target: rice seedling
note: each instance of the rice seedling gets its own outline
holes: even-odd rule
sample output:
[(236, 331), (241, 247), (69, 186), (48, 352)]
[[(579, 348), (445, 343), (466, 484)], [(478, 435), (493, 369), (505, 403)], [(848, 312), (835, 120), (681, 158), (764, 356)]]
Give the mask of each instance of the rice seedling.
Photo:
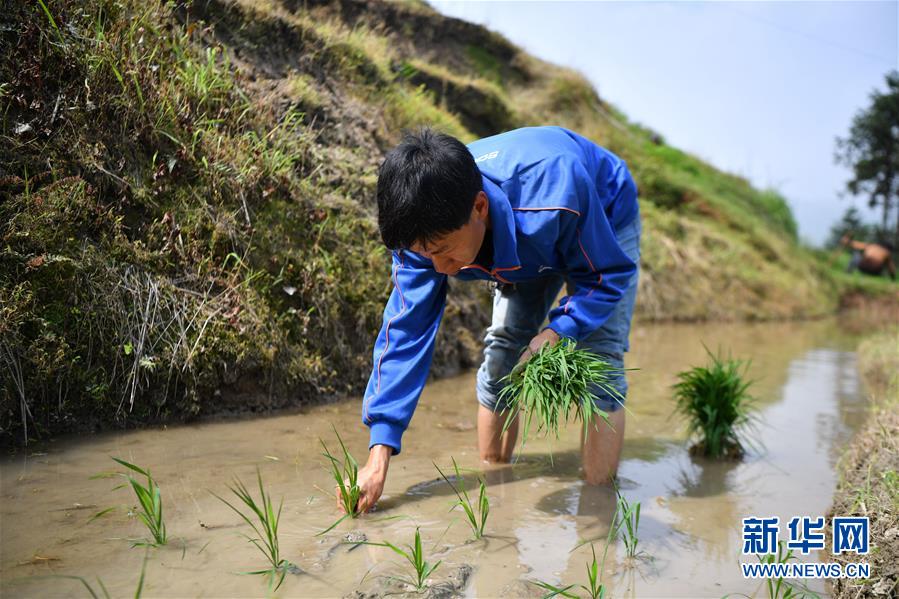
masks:
[[(543, 597), (547, 599), (558, 596), (576, 599), (580, 596), (571, 591), (577, 587), (586, 591), (586, 596), (592, 599), (603, 599), (606, 595), (606, 587), (602, 584), (600, 574), (607, 554), (604, 552), (602, 561), (598, 563), (595, 552), (595, 548), (591, 542), (592, 561), (586, 565), (589, 586), (581, 584), (579, 585), (572, 584), (564, 586), (557, 586), (541, 581), (533, 581), (534, 584), (548, 592)], [(606, 551), (609, 548), (607, 543)]]
[(475, 540), (480, 539), (484, 534), (484, 530), (489, 511), (489, 499), (486, 493), (486, 485), (484, 479), (479, 477), (479, 489), (477, 505), (473, 505), (466, 489), (464, 479), (454, 457), (452, 460), (456, 479), (459, 487), (455, 486), (438, 466), (434, 464), (441, 476), (452, 489), (457, 496), (457, 500), (453, 505), (453, 509), (458, 506), (462, 508), (466, 516), (468, 523), (472, 530)]
[[(591, 541), (592, 562), (587, 563), (587, 576), (589, 586), (572, 584), (563, 586), (557, 586), (541, 581), (530, 581), (548, 592), (543, 599), (559, 596), (573, 598), (579, 597), (571, 590), (579, 587), (586, 592), (586, 596), (592, 599), (601, 599), (606, 596), (607, 588), (601, 583), (601, 573), (612, 541), (623, 530), (623, 537), (627, 558), (633, 558), (643, 553), (636, 550), (638, 542), (637, 534), (640, 517), (640, 502), (630, 503), (622, 496), (616, 484), (617, 504), (611, 521), (601, 561), (597, 561), (595, 547)], [(577, 544), (576, 549), (586, 543)]]
[[(297, 566), (280, 556), (278, 533), (278, 528), (283, 502), (283, 497), (276, 512), (270, 496), (266, 494), (260, 472), (257, 467), (257, 477), (261, 503), (257, 503), (246, 487), (239, 479), (235, 479), (234, 485), (228, 488), (252, 511), (249, 516), (225, 499), (213, 493), (220, 500), (233, 510), (248, 524), (252, 527), (258, 538), (243, 535), (263, 553), (271, 565), (268, 569), (245, 573), (251, 575), (270, 575), (270, 586), (276, 574), (280, 574), (276, 589), (280, 587), (288, 570)], [(258, 524), (251, 519), (254, 514), (258, 520)]]
[(740, 360), (726, 359), (713, 354), (705, 348), (712, 362), (708, 366), (695, 367), (677, 374), (679, 382), (673, 386), (677, 410), (687, 421), (689, 435), (699, 439), (691, 448), (691, 452), (717, 458), (724, 456), (738, 458), (744, 454), (745, 431), (752, 422), (752, 407), (753, 399), (747, 391), (753, 382), (744, 378), (749, 364)]
[[(804, 599), (819, 598), (818, 594), (802, 586), (785, 581), (782, 577), (765, 579), (765, 586), (770, 599)], [(797, 559), (793, 554), (792, 549), (788, 549), (786, 543), (782, 540), (778, 542), (777, 554), (768, 554), (763, 556), (759, 556), (759, 561), (763, 564), (785, 564), (791, 561), (796, 561)]]
[(629, 503), (616, 486), (617, 502), (614, 519), (615, 519), (614, 527), (617, 534), (623, 530), (622, 539), (625, 545), (626, 553), (627, 557), (632, 558), (637, 556), (638, 537), (637, 533), (639, 525), (641, 505), (640, 502)]
[[(51, 575), (27, 577), (30, 579), (38, 579), (47, 578), (76, 580), (82, 584), (93, 599), (100, 599), (101, 596), (85, 577), (74, 575), (68, 575), (55, 574)], [(142, 595), (145, 581), (146, 567), (149, 555), (149, 549), (146, 549), (142, 564), (142, 568), (134, 596), (135, 599), (140, 599)], [(101, 578), (97, 577), (96, 580), (100, 591), (102, 591), (102, 596), (106, 599), (113, 599)]]
[(152, 541), (149, 540), (134, 542), (132, 546), (142, 545), (147, 546), (158, 546), (165, 545), (167, 541), (166, 529), (163, 517), (163, 509), (160, 490), (149, 471), (121, 459), (113, 457), (112, 459), (130, 470), (145, 476), (147, 481), (145, 486), (128, 473), (117, 473), (127, 480), (137, 497), (139, 502), (141, 511), (137, 512), (137, 516), (146, 526), (152, 537)]
[(412, 545), (407, 545), (408, 551), (403, 549), (388, 541), (383, 541), (379, 543), (371, 542), (365, 542), (361, 544), (386, 547), (409, 562), (414, 572), (414, 576), (404, 577), (399, 577), (396, 579), (414, 586), (417, 591), (423, 590), (427, 579), (439, 566), (442, 562), (442, 559), (433, 564), (425, 560), (420, 533), (420, 529), (416, 526), (414, 541)]
[(503, 429), (504, 433), (520, 413), (524, 413), (522, 446), (534, 421), (538, 433), (553, 433), (558, 439), (561, 424), (573, 418), (582, 420), (585, 434), (597, 417), (601, 418), (610, 426), (608, 414), (594, 405), (591, 391), (594, 387), (619, 399), (624, 400), (611, 384), (613, 376), (620, 374), (623, 370), (612, 366), (599, 356), (586, 350), (575, 349), (576, 344), (572, 339), (563, 338), (557, 344), (547, 345), (525, 362), (516, 366), (503, 380), (506, 384), (499, 395), (510, 407)]
[(330, 526), (316, 535), (318, 536), (326, 533), (335, 527), (348, 517), (354, 518), (359, 515), (357, 506), (361, 491), (358, 485), (358, 463), (350, 453), (336, 429), (332, 426), (341, 448), (343, 455), (342, 462), (331, 453), (324, 441), (320, 439), (323, 450), (323, 456), (328, 460), (332, 476), (336, 482), (339, 493), (340, 504), (345, 514)]

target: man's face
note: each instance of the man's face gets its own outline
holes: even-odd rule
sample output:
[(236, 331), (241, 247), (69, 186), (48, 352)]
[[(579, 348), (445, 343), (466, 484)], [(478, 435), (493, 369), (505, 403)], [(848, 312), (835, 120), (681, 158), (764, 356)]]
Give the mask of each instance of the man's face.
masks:
[(456, 275), (464, 267), (473, 263), (483, 242), (486, 231), (489, 225), (489, 205), (486, 194), (482, 190), (476, 198), (469, 221), (459, 229), (443, 235), (426, 244), (416, 243), (409, 249), (431, 260), (436, 271), (448, 275)]

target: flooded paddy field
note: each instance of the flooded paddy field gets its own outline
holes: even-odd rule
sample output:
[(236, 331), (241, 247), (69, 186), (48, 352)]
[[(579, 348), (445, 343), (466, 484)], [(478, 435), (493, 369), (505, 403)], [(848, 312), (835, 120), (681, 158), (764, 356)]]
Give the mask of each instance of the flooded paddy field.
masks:
[[(119, 480), (91, 476), (119, 469), (110, 455), (149, 468), (161, 487), (169, 545), (149, 550), (144, 595), (152, 597), (234, 597), (266, 595), (265, 579), (240, 573), (266, 568), (265, 557), (244, 537), (251, 529), (212, 493), (232, 500), (227, 485), (237, 476), (255, 493), (257, 466), (275, 503), (284, 499), (279, 533), (282, 556), (298, 566), (273, 595), (280, 597), (327, 597), (384, 593), (390, 577), (407, 573), (399, 558), (385, 547), (340, 544), (348, 532), (375, 542), (410, 543), (418, 526), (428, 561), (443, 560), (431, 578), (446, 593), (472, 597), (541, 596), (541, 590), (527, 581), (586, 585), (586, 565), (592, 558), (589, 540), (601, 556), (615, 507), (614, 489), (584, 485), (579, 470), (579, 425), (571, 423), (558, 441), (531, 437), (515, 465), (487, 466), (480, 463), (476, 447), (474, 372), (428, 384), (404, 441), (402, 454), (392, 459), (385, 492), (376, 511), (316, 536), (339, 517), (319, 439), (335, 447), (334, 425), (361, 463), (367, 455), (368, 430), (360, 423), (360, 399), (256, 420), (219, 422), (64, 439), (25, 449), (2, 460), (2, 540), (0, 562), (3, 596), (87, 597), (82, 582), (47, 575), (82, 576), (95, 585), (98, 577), (114, 597), (134, 594), (145, 551), (128, 541), (147, 535), (142, 523), (128, 511), (136, 502), (131, 488), (114, 489)], [(832, 320), (800, 323), (677, 325), (647, 325), (634, 328), (626, 366), (640, 369), (631, 373), (626, 438), (619, 475), (622, 496), (641, 505), (638, 559), (626, 559), (621, 540), (611, 543), (601, 576), (612, 596), (720, 597), (729, 593), (766, 595), (758, 583), (741, 578), (741, 518), (749, 516), (823, 516), (831, 502), (837, 458), (864, 417), (866, 405), (856, 369), (853, 340)], [(677, 372), (706, 361), (705, 346), (748, 359), (759, 421), (751, 437), (755, 446), (742, 461), (714, 461), (689, 455), (683, 423), (675, 414), (671, 390)], [(485, 477), (491, 506), (484, 539), (474, 541), (460, 511), (449, 511), (455, 496), (433, 466), (450, 471), (453, 459), (470, 472), (469, 490), (479, 472)], [(805, 561), (828, 561), (827, 555), (810, 554)], [(92, 520), (93, 515), (114, 505), (116, 509)], [(823, 583), (810, 588), (826, 595)]]

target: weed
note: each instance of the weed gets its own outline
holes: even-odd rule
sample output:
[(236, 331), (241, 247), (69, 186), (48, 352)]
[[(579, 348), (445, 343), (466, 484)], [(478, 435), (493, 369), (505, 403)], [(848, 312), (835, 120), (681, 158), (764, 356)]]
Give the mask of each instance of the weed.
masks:
[(419, 591), (424, 589), (426, 580), (437, 568), (442, 562), (442, 560), (432, 564), (425, 560), (422, 545), (420, 533), (420, 529), (416, 527), (415, 535), (413, 544), (408, 546), (408, 551), (402, 549), (392, 543), (385, 541), (378, 543), (368, 542), (362, 543), (369, 545), (386, 547), (390, 549), (395, 553), (408, 561), (414, 571), (414, 577), (402, 578), (398, 580), (409, 583)]
[(165, 524), (163, 518), (163, 509), (160, 490), (149, 471), (118, 458), (112, 457), (113, 460), (129, 469), (142, 475), (147, 478), (146, 487), (129, 474), (123, 473), (119, 474), (126, 479), (137, 496), (142, 511), (137, 513), (138, 518), (145, 524), (151, 535), (153, 540), (135, 542), (132, 546), (144, 545), (149, 546), (158, 546), (165, 545), (167, 541)]
[(678, 412), (687, 418), (689, 436), (699, 436), (699, 441), (690, 451), (712, 457), (740, 457), (743, 453), (742, 432), (752, 422), (751, 407), (753, 400), (747, 391), (753, 382), (743, 379), (749, 363), (733, 359), (727, 359), (714, 355), (706, 348), (711, 361), (709, 366), (692, 368), (677, 375), (679, 382), (673, 386)]
[(553, 345), (547, 345), (525, 362), (517, 366), (503, 380), (507, 383), (499, 395), (511, 405), (503, 429), (504, 433), (520, 412), (524, 412), (523, 445), (533, 421), (537, 422), (537, 432), (553, 432), (558, 439), (561, 423), (572, 417), (581, 419), (585, 433), (598, 416), (611, 426), (606, 412), (597, 408), (591, 398), (592, 388), (597, 388), (619, 399), (623, 399), (611, 383), (612, 377), (623, 371), (610, 365), (597, 355), (586, 350), (575, 349), (575, 341), (566, 338)]
[(616, 486), (617, 502), (614, 527), (617, 532), (623, 530), (622, 539), (625, 545), (627, 557), (632, 558), (636, 557), (638, 553), (637, 550), (638, 539), (637, 532), (639, 527), (641, 506), (640, 502), (629, 503)]
[(361, 491), (358, 485), (358, 463), (350, 453), (336, 429), (332, 426), (341, 448), (343, 455), (342, 462), (331, 453), (324, 441), (319, 439), (324, 451), (322, 455), (329, 460), (330, 471), (337, 485), (340, 496), (340, 502), (345, 514), (325, 530), (321, 531), (317, 536), (324, 534), (335, 527), (348, 517), (354, 518), (358, 516), (357, 506)]
[(474, 507), (466, 489), (464, 479), (456, 462), (453, 457), (455, 477), (458, 482), (458, 488), (453, 484), (438, 466), (434, 464), (441, 476), (452, 489), (458, 498), (453, 507), (459, 506), (463, 509), (476, 540), (481, 538), (484, 534), (484, 530), (489, 511), (489, 499), (486, 493), (486, 485), (483, 479), (479, 478), (479, 491), (476, 509)]
[[(257, 477), (261, 504), (256, 502), (246, 487), (239, 479), (235, 479), (234, 486), (228, 487), (252, 512), (251, 516), (246, 515), (231, 503), (217, 495), (213, 494), (234, 511), (253, 528), (259, 538), (252, 538), (247, 535), (243, 535), (263, 553), (271, 564), (271, 568), (246, 573), (252, 575), (259, 575), (270, 574), (270, 583), (276, 574), (280, 574), (278, 583), (275, 589), (280, 587), (288, 570), (296, 565), (280, 557), (278, 534), (278, 528), (283, 502), (283, 497), (276, 512), (273, 508), (271, 496), (266, 494), (260, 472), (257, 467)], [(253, 513), (258, 520), (258, 525), (251, 518)]]

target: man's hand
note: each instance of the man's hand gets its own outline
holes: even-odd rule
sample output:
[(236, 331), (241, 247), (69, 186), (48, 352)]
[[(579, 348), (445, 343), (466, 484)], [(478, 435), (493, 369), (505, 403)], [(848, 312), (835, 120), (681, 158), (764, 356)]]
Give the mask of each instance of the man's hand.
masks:
[[(376, 445), (371, 448), (369, 457), (365, 466), (359, 470), (357, 482), (360, 488), (360, 496), (356, 507), (358, 513), (366, 513), (372, 509), (382, 494), (387, 474), (390, 457), (393, 451), (391, 447), (384, 445)], [(339, 489), (338, 491), (338, 505), (342, 512), (343, 507), (339, 500)]]
[(546, 328), (537, 335), (529, 342), (528, 346), (522, 354), (519, 360), (518, 364), (522, 364), (539, 351), (545, 344), (553, 345), (560, 340), (560, 336), (553, 330), (549, 328)]

